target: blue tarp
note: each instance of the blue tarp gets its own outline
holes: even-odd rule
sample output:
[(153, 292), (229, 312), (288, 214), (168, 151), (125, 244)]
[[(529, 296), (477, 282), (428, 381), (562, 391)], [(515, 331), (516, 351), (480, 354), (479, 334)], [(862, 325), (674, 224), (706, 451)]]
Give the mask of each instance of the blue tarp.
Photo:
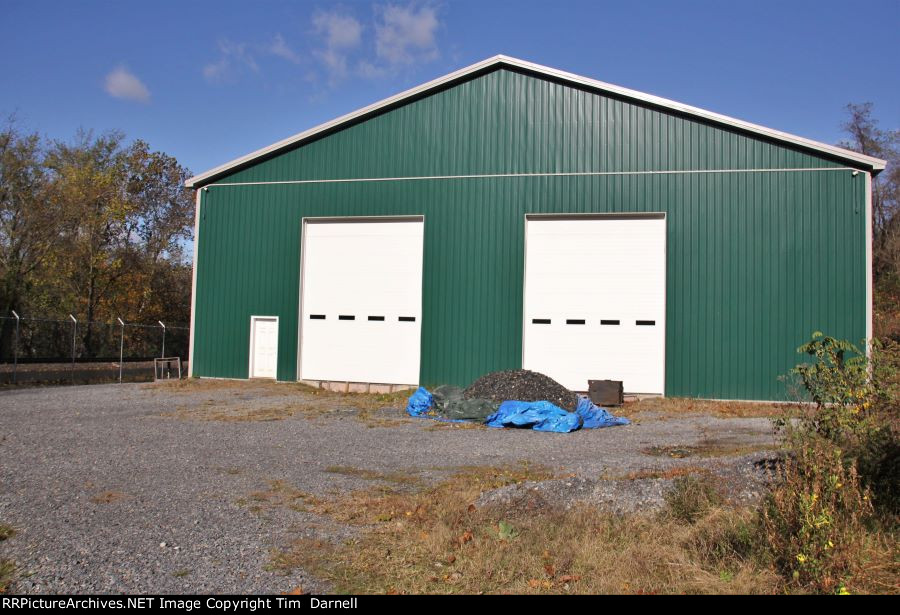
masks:
[(577, 430), (582, 426), (582, 419), (578, 414), (569, 412), (547, 401), (526, 402), (522, 401), (505, 401), (500, 406), (497, 412), (488, 417), (484, 424), (490, 427), (529, 427), (534, 430), (565, 433)]
[(406, 410), (409, 415), (416, 417), (418, 417), (426, 414), (433, 404), (433, 396), (423, 387), (419, 387), (409, 398)]
[[(511, 400), (503, 402), (497, 411), (485, 419), (485, 424), (490, 427), (510, 427), (529, 428), (539, 431), (566, 433), (580, 429), (587, 429), (630, 424), (629, 419), (614, 416), (607, 410), (592, 403), (588, 398), (579, 396), (575, 412), (569, 412), (547, 401), (528, 402)], [(434, 404), (433, 396), (424, 387), (420, 387), (410, 396), (406, 411), (410, 416), (455, 422), (464, 422), (427, 414)]]
[(630, 424), (629, 419), (612, 415), (609, 411), (592, 403), (588, 397), (579, 396), (575, 412), (582, 418), (583, 423), (582, 428), (587, 429)]
[(423, 387), (419, 387), (409, 398), (406, 410), (409, 415), (418, 418), (428, 418), (444, 422), (460, 423), (467, 421), (456, 419), (451, 419), (434, 415), (429, 413), (430, 409), (434, 406), (434, 399), (431, 393)]

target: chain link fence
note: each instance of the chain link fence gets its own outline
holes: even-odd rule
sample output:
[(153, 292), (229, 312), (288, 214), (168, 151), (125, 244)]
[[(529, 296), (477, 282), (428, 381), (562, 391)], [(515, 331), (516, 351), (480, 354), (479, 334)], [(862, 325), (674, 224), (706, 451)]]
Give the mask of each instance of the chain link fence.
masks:
[(73, 315), (64, 320), (20, 317), (14, 313), (10, 316), (0, 317), (0, 384), (63, 383), (152, 380), (154, 373), (154, 358), (177, 357), (186, 365), (188, 358), (190, 328), (182, 325), (158, 322), (153, 324), (117, 322), (113, 323), (78, 321)]

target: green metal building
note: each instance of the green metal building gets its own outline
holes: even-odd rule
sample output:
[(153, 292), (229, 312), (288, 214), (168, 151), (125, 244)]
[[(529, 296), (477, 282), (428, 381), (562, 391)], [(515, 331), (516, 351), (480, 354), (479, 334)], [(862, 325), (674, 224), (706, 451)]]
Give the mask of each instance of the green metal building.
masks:
[(264, 377), (357, 387), (448, 383), (465, 385), (489, 371), (524, 367), (541, 371), (577, 390), (586, 390), (588, 378), (623, 380), (626, 392), (721, 399), (783, 400), (788, 393), (779, 378), (799, 360), (795, 349), (817, 330), (856, 341), (871, 337), (871, 178), (886, 162), (661, 98), (499, 55), (337, 119), (190, 179), (197, 198), (190, 365), (192, 376), (224, 378)]

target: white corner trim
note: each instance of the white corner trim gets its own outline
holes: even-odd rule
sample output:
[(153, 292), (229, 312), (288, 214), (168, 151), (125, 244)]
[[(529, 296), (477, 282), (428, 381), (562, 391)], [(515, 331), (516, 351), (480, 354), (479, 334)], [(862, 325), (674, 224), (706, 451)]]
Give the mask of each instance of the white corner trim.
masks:
[(538, 74), (682, 113), (763, 136), (771, 139), (796, 145), (869, 167), (875, 172), (885, 169), (886, 161), (755, 124), (660, 97), (503, 55), (496, 55), (342, 116), (240, 157), (187, 180), (186, 185), (193, 188), (209, 179), (314, 136), (408, 99), (489, 68), (503, 65)]
[(871, 355), (871, 344), (874, 333), (874, 312), (873, 273), (873, 236), (872, 213), (873, 202), (872, 187), (872, 173), (865, 172), (865, 216), (866, 272), (866, 354)]
[(189, 341), (189, 354), (188, 377), (191, 378), (194, 374), (194, 352), (196, 309), (197, 281), (197, 269), (199, 245), (199, 234), (200, 212), (203, 189), (196, 191), (195, 198), (195, 212), (192, 273), (191, 298)]

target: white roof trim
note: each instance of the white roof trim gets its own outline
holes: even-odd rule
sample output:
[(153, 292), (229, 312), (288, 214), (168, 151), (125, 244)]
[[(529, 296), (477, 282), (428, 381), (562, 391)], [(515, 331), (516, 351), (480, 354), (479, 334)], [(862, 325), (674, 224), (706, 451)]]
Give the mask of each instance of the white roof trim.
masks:
[(503, 55), (497, 55), (380, 101), (260, 149), (195, 176), (186, 181), (186, 186), (193, 188), (198, 184), (267, 155), (288, 147), (318, 134), (400, 102), (496, 65), (505, 65), (544, 75), (653, 105), (674, 110), (692, 116), (819, 152), (869, 167), (875, 172), (885, 169), (886, 161), (841, 148), (772, 129), (667, 99), (599, 81)]

